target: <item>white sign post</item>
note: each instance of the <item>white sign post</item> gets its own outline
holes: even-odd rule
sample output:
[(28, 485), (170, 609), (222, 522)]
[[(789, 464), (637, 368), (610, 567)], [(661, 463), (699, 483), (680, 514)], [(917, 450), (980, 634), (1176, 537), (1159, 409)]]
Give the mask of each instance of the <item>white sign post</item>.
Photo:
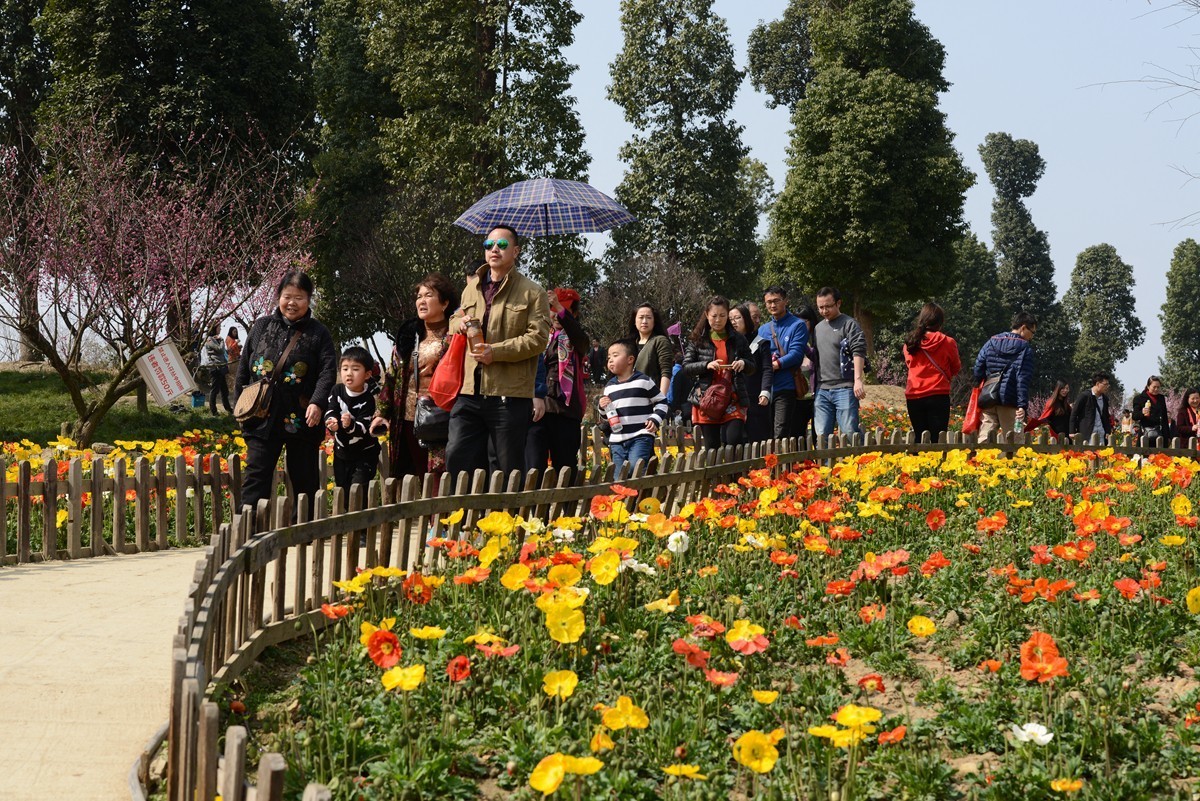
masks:
[(166, 342), (139, 359), (136, 364), (156, 403), (166, 406), (182, 396), (188, 395), (197, 389), (194, 379), (174, 343)]

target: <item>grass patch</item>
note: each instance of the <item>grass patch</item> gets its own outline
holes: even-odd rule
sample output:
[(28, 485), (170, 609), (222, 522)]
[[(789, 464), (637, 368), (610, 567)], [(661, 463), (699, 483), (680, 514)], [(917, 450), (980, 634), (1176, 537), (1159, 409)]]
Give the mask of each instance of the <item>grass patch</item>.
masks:
[[(60, 434), (62, 423), (76, 420), (74, 407), (58, 375), (50, 371), (32, 370), (0, 370), (0, 441), (16, 441), (28, 439), (36, 443), (48, 443)], [(138, 413), (135, 395), (121, 399), (105, 417), (97, 432), (96, 441), (111, 442), (116, 439), (154, 440), (160, 438), (171, 439), (197, 427), (228, 434), (238, 427), (230, 415), (211, 416), (207, 409), (186, 409), (176, 412), (151, 402), (147, 413)], [(107, 377), (103, 371), (91, 371), (86, 375), (95, 383), (103, 382)]]

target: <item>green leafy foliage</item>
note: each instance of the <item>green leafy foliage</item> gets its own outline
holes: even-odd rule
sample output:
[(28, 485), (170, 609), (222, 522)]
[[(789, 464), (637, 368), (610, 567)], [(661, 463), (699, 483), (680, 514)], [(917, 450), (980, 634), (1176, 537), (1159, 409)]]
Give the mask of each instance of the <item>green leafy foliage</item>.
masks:
[(1159, 366), (1164, 380), (1169, 387), (1200, 387), (1200, 244), (1190, 237), (1175, 248), (1167, 277), (1166, 297), (1159, 316), (1163, 328), (1162, 339), (1164, 354), (1159, 360)]
[(1059, 379), (1073, 380), (1076, 329), (1063, 313), (1054, 276), (1047, 235), (1036, 227), (1023, 199), (1033, 193), (1045, 167), (1036, 144), (1029, 140), (1015, 140), (1007, 133), (988, 134), (979, 150), (989, 177), (997, 193), (993, 203), (993, 244), (999, 260), (998, 271), (1000, 299), (1009, 316), (1023, 310), (1038, 318), (1034, 387), (1046, 391)]
[(1071, 285), (1063, 300), (1063, 312), (1077, 325), (1078, 335), (1074, 357), (1074, 373), (1078, 379), (1100, 371), (1112, 374), (1116, 363), (1123, 361), (1131, 349), (1141, 344), (1145, 337), (1145, 329), (1137, 315), (1133, 293), (1134, 279), (1132, 267), (1121, 259), (1113, 245), (1101, 244), (1087, 248), (1078, 255), (1071, 279)]
[(894, 318), (897, 303), (936, 297), (956, 283), (954, 245), (963, 233), (962, 208), (965, 192), (975, 178), (962, 164), (936, 97), (947, 86), (941, 74), (945, 51), (915, 16), (908, 0), (859, 0), (815, 9), (810, 26), (814, 71), (803, 101), (795, 106), (787, 183), (772, 211), (765, 261), (772, 274), (790, 273), (804, 286), (837, 285), (850, 300), (845, 309), (862, 323), (872, 346), (875, 324)]
[(615, 195), (638, 220), (615, 231), (608, 257), (611, 266), (639, 255), (658, 254), (698, 272), (720, 293), (737, 294), (761, 265), (761, 251), (756, 236), (763, 172), (746, 159), (748, 151), (741, 138), (742, 126), (727, 118), (744, 73), (736, 68), (726, 22), (712, 12), (712, 0), (623, 0), (621, 22), (626, 43), (611, 66), (609, 97), (621, 107), (627, 120), (639, 131), (620, 149), (620, 158), (630, 166)]

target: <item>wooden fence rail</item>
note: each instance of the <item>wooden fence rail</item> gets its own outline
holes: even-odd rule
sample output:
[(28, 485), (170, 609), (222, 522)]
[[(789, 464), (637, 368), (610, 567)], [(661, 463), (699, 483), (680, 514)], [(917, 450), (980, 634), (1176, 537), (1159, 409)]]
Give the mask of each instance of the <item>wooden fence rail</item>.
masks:
[[(267, 754), (258, 761), (256, 787), (249, 787), (245, 729), (236, 726), (226, 729), (224, 752), (219, 751), (219, 709), (212, 696), (235, 679), (270, 646), (312, 633), (328, 624), (319, 607), (334, 594), (333, 581), (353, 577), (358, 569), (379, 566), (436, 568), (426, 542), (432, 537), (465, 538), (483, 515), (498, 510), (547, 518), (586, 514), (592, 497), (610, 491), (611, 467), (606, 475), (598, 471), (571, 483), (570, 470), (487, 475), (483, 471), (421, 482), (412, 477), (372, 482), (366, 507), (333, 515), (340, 506), (340, 491), (316, 493), (311, 520), (305, 498), (298, 499), (298, 522), (290, 525), (292, 502), (286, 498), (237, 515), (217, 529), (196, 568), (173, 645), (171, 698), (168, 721), (133, 768), (133, 798), (144, 798), (150, 763), (165, 741), (167, 751), (166, 790), (170, 801), (212, 801), (218, 793), (228, 801), (281, 798), (285, 766), (279, 754)], [(668, 515), (706, 495), (714, 484), (765, 466), (767, 453), (780, 457), (779, 471), (799, 460), (829, 463), (847, 456), (872, 452), (943, 451), (981, 446), (973, 437), (962, 439), (955, 432), (939, 443), (919, 443), (897, 434), (886, 440), (881, 433), (812, 442), (785, 440), (666, 456), (654, 475), (644, 475), (641, 463), (623, 483), (641, 498), (655, 497)], [(1087, 445), (1061, 445), (1041, 439), (1028, 444), (1021, 436), (985, 445), (1010, 453), (1027, 446), (1039, 452), (1114, 447), (1095, 439)], [(329, 790), (313, 785), (306, 789), (304, 799), (329, 798)], [(460, 508), (466, 512), (461, 522), (447, 526), (441, 519)], [(1168, 455), (1195, 456), (1193, 439), (1188, 450), (1164, 450)], [(1135, 453), (1130, 442), (1115, 446), (1118, 452)]]

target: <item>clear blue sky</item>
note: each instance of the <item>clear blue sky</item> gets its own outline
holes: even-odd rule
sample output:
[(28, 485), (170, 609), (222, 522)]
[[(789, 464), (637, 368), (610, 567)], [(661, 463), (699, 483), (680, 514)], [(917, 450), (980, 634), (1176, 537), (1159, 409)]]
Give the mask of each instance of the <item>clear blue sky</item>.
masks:
[[(1139, 79), (1171, 70), (1186, 73), (1200, 58), (1184, 48), (1199, 45), (1200, 18), (1192, 19), (1163, 0), (916, 0), (916, 13), (947, 50), (946, 78), (954, 85), (941, 101), (967, 166), (977, 173), (977, 185), (967, 194), (966, 219), (975, 234), (990, 244), (992, 192), (976, 150), (988, 132), (1001, 131), (1037, 142), (1048, 169), (1029, 202), (1035, 223), (1049, 235), (1060, 297), (1067, 288), (1077, 254), (1090, 245), (1108, 242), (1135, 269), (1137, 309), (1147, 330), (1146, 340), (1116, 372), (1127, 388), (1142, 387), (1161, 353), (1158, 313), (1165, 293), (1165, 275), (1174, 247), (1186, 237), (1200, 238), (1200, 230), (1171, 223), (1200, 209), (1200, 182), (1191, 182), (1181, 169), (1200, 173), (1200, 119), (1183, 122), (1200, 108), (1200, 96), (1187, 96), (1159, 109), (1176, 93), (1155, 90)], [(631, 132), (618, 108), (606, 98), (609, 65), (621, 46), (618, 0), (576, 0), (584, 19), (568, 56), (579, 66), (574, 86), (592, 160), (591, 183), (611, 194), (625, 172), (616, 152)], [(789, 121), (786, 110), (770, 110), (746, 80), (731, 116), (745, 126), (744, 139), (755, 157), (766, 162), (779, 190), (785, 179)], [(745, 68), (745, 41), (757, 21), (778, 18), (787, 0), (716, 0), (713, 8), (727, 20), (740, 66)], [(604, 247), (600, 237), (592, 249)]]

